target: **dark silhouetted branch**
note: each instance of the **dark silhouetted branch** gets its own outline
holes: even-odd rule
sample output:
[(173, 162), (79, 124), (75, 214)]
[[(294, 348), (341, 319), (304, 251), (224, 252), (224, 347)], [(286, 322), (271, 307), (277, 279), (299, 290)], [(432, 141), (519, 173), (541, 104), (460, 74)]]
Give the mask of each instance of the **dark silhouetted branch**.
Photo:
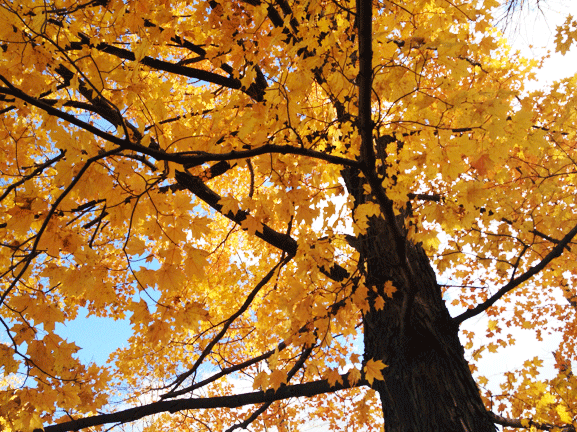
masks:
[(354, 384), (349, 383), (348, 374), (341, 376), (342, 384), (338, 382), (333, 386), (326, 380), (288, 386), (279, 388), (276, 392), (272, 390), (209, 398), (191, 399), (164, 400), (137, 407), (124, 410), (114, 413), (97, 415), (52, 425), (45, 427), (44, 432), (56, 432), (77, 431), (90, 427), (113, 423), (121, 424), (135, 421), (148, 416), (164, 412), (174, 413), (185, 410), (225, 408), (235, 408), (255, 404), (272, 402), (294, 397), (309, 397), (321, 394), (334, 392), (340, 390), (367, 385), (369, 384), (363, 379)]

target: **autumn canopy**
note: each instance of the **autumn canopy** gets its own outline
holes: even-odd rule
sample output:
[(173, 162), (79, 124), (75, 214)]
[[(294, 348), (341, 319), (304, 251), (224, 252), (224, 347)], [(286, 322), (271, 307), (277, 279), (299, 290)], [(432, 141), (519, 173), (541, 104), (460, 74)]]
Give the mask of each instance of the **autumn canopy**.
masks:
[[(320, 420), (326, 429), (398, 432), (493, 432), (496, 426), (571, 430), (577, 417), (577, 379), (571, 371), (577, 333), (577, 243), (577, 80), (569, 79), (531, 94), (524, 89), (538, 65), (511, 52), (493, 27), (496, 2), (431, 0), (137, 0), (21, 0), (0, 3), (0, 431), (106, 430), (115, 425), (139, 430), (230, 431), (235, 429), (295, 431)], [(511, 371), (499, 394), (489, 393), (474, 365), (481, 353), (515, 345), (515, 328), (534, 329), (538, 339), (554, 331), (564, 336), (555, 350), (557, 375), (553, 380), (538, 380), (539, 352), (518, 371)], [(78, 346), (59, 335), (57, 323), (71, 323), (83, 309), (91, 315), (129, 321), (134, 334), (105, 366), (80, 361)], [(487, 314), (489, 326), (478, 330), (488, 343), (472, 352), (474, 334), (460, 330), (463, 321)], [(566, 52), (577, 33), (577, 24), (570, 17), (557, 34), (557, 50)]]

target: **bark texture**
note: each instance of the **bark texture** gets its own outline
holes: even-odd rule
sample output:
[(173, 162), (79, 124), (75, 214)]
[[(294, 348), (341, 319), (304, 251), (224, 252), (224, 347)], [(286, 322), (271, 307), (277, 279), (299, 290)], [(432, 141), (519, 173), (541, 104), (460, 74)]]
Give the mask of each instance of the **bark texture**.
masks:
[[(458, 337), (458, 327), (452, 320), (442, 298), (442, 294), (429, 260), (422, 248), (405, 239), (404, 248), (397, 248), (399, 232), (405, 233), (402, 214), (392, 221), (388, 221), (381, 217), (371, 217), (366, 235), (359, 236), (353, 245), (361, 254), (361, 268), (373, 299), (379, 293), (386, 299), (384, 308), (380, 310), (373, 309), (364, 315), (364, 331), (365, 359), (381, 360), (389, 366), (383, 371), (385, 381), (374, 381), (373, 388), (379, 393), (382, 403), (386, 432), (495, 432), (495, 427), (485, 408), (464, 356), (464, 351)], [(373, 198), (363, 194), (362, 181), (357, 170), (347, 169), (342, 173), (348, 189), (358, 204)], [(391, 299), (387, 298), (383, 291), (386, 281), (391, 281), (397, 290)], [(405, 250), (405, 257), (398, 257), (398, 250)]]

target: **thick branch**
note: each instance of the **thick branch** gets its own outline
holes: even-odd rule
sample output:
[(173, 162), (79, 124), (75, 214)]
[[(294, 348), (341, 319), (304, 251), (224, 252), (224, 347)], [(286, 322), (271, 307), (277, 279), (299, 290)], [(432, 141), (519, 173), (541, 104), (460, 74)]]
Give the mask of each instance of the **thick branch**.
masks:
[(407, 239), (397, 221), (393, 202), (387, 195), (382, 186), (382, 180), (378, 177), (377, 170), (373, 136), (372, 106), (371, 102), (372, 94), (372, 59), (373, 55), (372, 48), (372, 0), (357, 0), (359, 25), (358, 31), (359, 37), (359, 72), (358, 76), (359, 86), (359, 123), (361, 139), (360, 159), (362, 171), (366, 178), (373, 194), (383, 213), (386, 222), (392, 235), (393, 241), (390, 247), (395, 249), (397, 262), (392, 264), (399, 266), (400, 273), (404, 280), (402, 289), (405, 296), (400, 313), (400, 337), (405, 338), (405, 330), (409, 325), (410, 313), (414, 299), (416, 286), (411, 279), (411, 273), (407, 259)]
[[(225, 215), (222, 211), (223, 205), (219, 204), (221, 197), (206, 185), (201, 179), (186, 172), (176, 171), (175, 178), (179, 184), (183, 186), (224, 216), (239, 225), (248, 217), (249, 213), (240, 209), (237, 213), (230, 211)], [(264, 224), (262, 224), (262, 229), (256, 231), (255, 235), (269, 244), (287, 253), (292, 256), (296, 255), (297, 243), (290, 235), (280, 233), (272, 229)], [(337, 264), (334, 264), (329, 271), (320, 269), (321, 272), (335, 281), (339, 282), (349, 277), (349, 273), (343, 268)]]
[(287, 145), (281, 145), (267, 144), (262, 146), (248, 150), (238, 151), (233, 151), (226, 153), (215, 153), (197, 152), (191, 155), (190, 152), (175, 153), (173, 157), (180, 157), (175, 162), (183, 163), (183, 165), (187, 165), (188, 168), (200, 165), (207, 162), (226, 161), (240, 159), (244, 159), (260, 155), (272, 153), (281, 154), (285, 155), (290, 154), (300, 155), (323, 160), (338, 165), (360, 167), (357, 161), (332, 155), (306, 148)]
[[(151, 68), (191, 78), (196, 79), (234, 89), (241, 89), (242, 86), (240, 80), (223, 76), (215, 73), (199, 69), (182, 66), (161, 60), (146, 56), (140, 60), (140, 63)], [(106, 43), (100, 43), (93, 47), (102, 52), (113, 55), (116, 57), (132, 61), (136, 61), (136, 57), (134, 53), (128, 50), (110, 45)], [(88, 40), (83, 39), (79, 44), (82, 45), (91, 45)], [(74, 46), (69, 47), (74, 49)]]
[(443, 198), (440, 194), (422, 194), (408, 193), (407, 196), (410, 200), (420, 200), (427, 201), (440, 202), (444, 199)]
[[(257, 77), (256, 81), (247, 88), (243, 87), (239, 79), (231, 77), (227, 77), (211, 72), (200, 69), (193, 68), (153, 58), (149, 56), (139, 59), (139, 63), (154, 69), (178, 75), (203, 81), (236, 90), (241, 90), (255, 100), (259, 102), (263, 100), (266, 87), (266, 79), (260, 70), (256, 68)], [(96, 45), (91, 44), (88, 38), (80, 34), (81, 41), (70, 44), (67, 49), (76, 49), (86, 45), (119, 58), (131, 61), (136, 61), (136, 57), (134, 53), (128, 50), (105, 43), (100, 43)]]
[[(75, 104), (68, 103), (71, 105), (77, 105), (77, 107), (92, 111), (98, 114), (113, 125), (117, 127), (124, 124), (122, 115), (118, 109), (100, 94), (102, 93), (94, 92), (92, 87), (82, 79), (79, 79), (78, 91), (92, 104), (86, 104), (86, 106), (82, 107), (80, 102), (74, 101)], [(76, 74), (61, 63), (55, 70), (64, 80), (66, 84), (69, 84)], [(137, 131), (136, 127), (131, 130)]]
[(484, 302), (454, 318), (454, 322), (459, 325), (464, 321), (483, 312), (493, 305), (496, 301), (515, 288), (539, 273), (554, 259), (560, 256), (565, 248), (577, 234), (577, 224), (538, 264), (532, 267), (523, 274), (513, 279), (505, 285), (494, 295)]
[(372, 47), (372, 0), (359, 0), (359, 25), (358, 29), (359, 39), (359, 72), (358, 76), (359, 92), (359, 124), (361, 139), (361, 159), (371, 168), (374, 164), (373, 138), (372, 136), (373, 124), (371, 116), (372, 74), (372, 60), (373, 56)]
[(272, 402), (293, 397), (309, 397), (322, 394), (335, 392), (339, 390), (368, 385), (366, 381), (362, 380), (354, 384), (349, 383), (347, 374), (341, 376), (343, 384), (337, 382), (333, 387), (325, 380), (290, 386), (282, 387), (275, 391), (271, 390), (227, 396), (215, 397), (211, 398), (166, 400), (151, 403), (146, 405), (125, 410), (114, 413), (98, 415), (48, 426), (44, 428), (44, 432), (55, 432), (76, 431), (90, 427), (112, 423), (128, 423), (157, 413), (168, 412), (172, 413), (184, 410), (225, 408), (235, 408), (255, 404)]
[(390, 226), (395, 238), (395, 246), (400, 264), (404, 264), (406, 253), (405, 237), (400, 231), (396, 221), (393, 202), (386, 195), (377, 176), (376, 159), (373, 143), (373, 128), (371, 98), (372, 94), (372, 60), (373, 56), (372, 45), (372, 0), (358, 0), (359, 10), (359, 26), (358, 30), (359, 36), (359, 72), (358, 76), (359, 86), (359, 124), (361, 139), (361, 152), (362, 170), (385, 216), (386, 221)]
[[(232, 221), (240, 225), (248, 217), (249, 213), (245, 211), (239, 210), (236, 214), (230, 211), (225, 215), (222, 211), (223, 205), (219, 204), (221, 197), (206, 185), (201, 179), (186, 172), (176, 171), (175, 176), (176, 181), (185, 187), (214, 209)], [(288, 235), (279, 233), (266, 225), (262, 224), (262, 229), (255, 232), (256, 236), (260, 238), (271, 245), (276, 247), (292, 256), (296, 255), (297, 243), (293, 238)]]

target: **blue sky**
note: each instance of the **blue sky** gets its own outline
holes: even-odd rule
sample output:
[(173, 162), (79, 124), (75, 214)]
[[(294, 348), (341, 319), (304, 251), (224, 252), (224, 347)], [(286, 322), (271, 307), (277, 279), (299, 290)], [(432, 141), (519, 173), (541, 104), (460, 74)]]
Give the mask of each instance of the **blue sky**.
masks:
[[(81, 348), (77, 354), (78, 358), (85, 364), (93, 362), (99, 365), (107, 365), (110, 354), (122, 347), (128, 347), (128, 340), (133, 334), (130, 321), (131, 313), (127, 313), (127, 318), (117, 320), (107, 317), (88, 316), (88, 308), (79, 308), (77, 319), (63, 323), (56, 323), (55, 332), (68, 341), (74, 343)], [(138, 302), (141, 298), (146, 302), (150, 311), (154, 312), (156, 308), (155, 300), (159, 298), (161, 294), (148, 287), (146, 292), (141, 292), (134, 295), (133, 300)], [(154, 260), (146, 265), (145, 267), (156, 270), (160, 268), (158, 261)], [(132, 257), (134, 271), (139, 269), (139, 263), (145, 263), (137, 257)]]
[(57, 333), (69, 341), (74, 341), (81, 349), (78, 353), (79, 358), (84, 363), (93, 362), (102, 365), (107, 364), (108, 356), (118, 348), (126, 346), (128, 338), (132, 335), (132, 331), (129, 319), (119, 320), (115, 321), (110, 318), (92, 316), (87, 318), (87, 309), (82, 308), (79, 313), (77, 319), (63, 324), (57, 323), (55, 329)]

